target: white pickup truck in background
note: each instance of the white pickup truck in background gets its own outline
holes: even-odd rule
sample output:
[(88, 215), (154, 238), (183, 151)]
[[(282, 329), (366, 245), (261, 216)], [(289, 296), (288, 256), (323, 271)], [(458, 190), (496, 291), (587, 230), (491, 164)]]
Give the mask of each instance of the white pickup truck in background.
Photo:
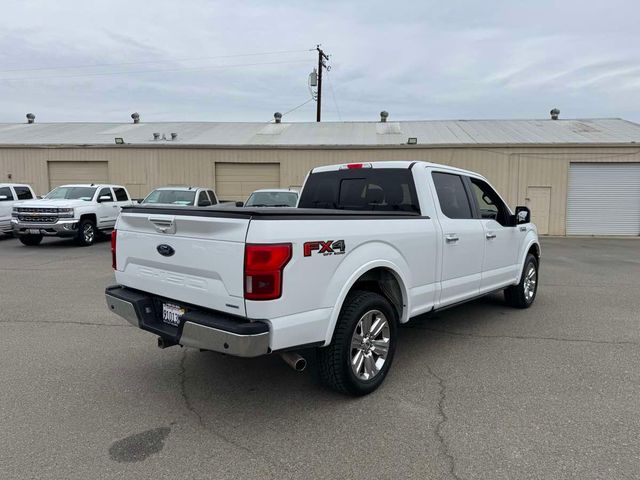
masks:
[(92, 245), (100, 232), (109, 232), (113, 229), (122, 207), (131, 206), (133, 202), (126, 188), (119, 185), (84, 184), (80, 185), (64, 185), (55, 188), (42, 199), (22, 202), (13, 208), (11, 224), (14, 233), (24, 245), (32, 246), (40, 244), (44, 236), (73, 237), (78, 245), (85, 246)]
[(157, 335), (159, 347), (179, 345), (249, 357), (278, 352), (291, 364), (302, 369), (306, 361), (294, 352), (317, 347), (321, 379), (328, 385), (341, 392), (362, 396), (376, 389), (386, 377), (396, 349), (398, 325), (418, 315), (444, 308), (502, 289), (509, 304), (522, 308), (530, 307), (536, 296), (541, 247), (527, 207), (517, 207), (515, 215), (485, 178), (472, 172), (425, 162), (380, 162), (314, 168), (306, 178), (297, 208), (258, 208), (208, 209), (135, 206), (124, 209), (112, 234), (113, 265), (117, 284), (105, 290), (108, 307), (138, 327)]
[(36, 195), (31, 186), (25, 184), (5, 183), (0, 183), (0, 235), (13, 233), (11, 224), (12, 212), (14, 206), (19, 203), (26, 200), (35, 199)]
[(219, 203), (216, 195), (213, 189), (204, 187), (186, 186), (168, 186), (156, 188), (139, 203), (145, 205), (172, 205), (185, 206), (208, 207)]

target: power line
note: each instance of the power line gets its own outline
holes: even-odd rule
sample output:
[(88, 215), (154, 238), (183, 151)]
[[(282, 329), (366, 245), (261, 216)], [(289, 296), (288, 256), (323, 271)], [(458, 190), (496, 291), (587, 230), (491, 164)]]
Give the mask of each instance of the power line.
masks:
[(17, 80), (27, 80), (50, 79), (62, 78), (91, 77), (117, 75), (171, 72), (186, 71), (194, 71), (212, 69), (219, 69), (269, 65), (292, 64), (308, 63), (308, 60), (292, 60), (290, 61), (262, 62), (254, 63), (235, 64), (223, 65), (215, 65), (196, 67), (183, 67), (167, 69), (159, 69), (110, 72), (98, 72), (62, 75), (50, 75), (27, 77), (8, 77), (0, 78), (0, 81)]
[(19, 72), (62, 70), (86, 68), (95, 68), (117, 66), (125, 66), (149, 64), (157, 64), (196, 61), (229, 58), (235, 58), (257, 56), (296, 53), (306, 52), (311, 51), (308, 49), (301, 49), (297, 50), (287, 50), (263, 52), (213, 56), (207, 57), (202, 57), (175, 59), (166, 59), (151, 61), (93, 64), (75, 65), (51, 67), (39, 67), (17, 68), (0, 70), (0, 73)]
[(314, 98), (309, 98), (309, 99), (297, 106), (287, 111), (282, 114), (283, 116), (288, 114), (300, 108), (305, 105), (314, 100)]

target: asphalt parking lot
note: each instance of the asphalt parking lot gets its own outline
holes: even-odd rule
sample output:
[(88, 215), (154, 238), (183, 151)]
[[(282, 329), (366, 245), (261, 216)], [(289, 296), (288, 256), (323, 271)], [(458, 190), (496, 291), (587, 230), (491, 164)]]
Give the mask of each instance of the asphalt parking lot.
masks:
[(45, 240), (40, 247), (24, 247), (15, 239), (0, 239), (0, 478), (138, 478), (286, 478), (601, 479), (640, 478), (640, 240), (629, 240), (544, 238), (540, 286), (536, 303), (528, 310), (508, 309), (496, 295), (416, 321), (403, 328), (393, 367), (383, 387), (368, 397), (353, 399), (327, 391), (316, 380), (313, 367), (299, 375), (277, 357), (241, 359), (176, 347), (159, 351), (151, 334), (137, 330), (106, 310), (103, 291), (113, 281), (108, 240), (83, 249), (61, 239)]

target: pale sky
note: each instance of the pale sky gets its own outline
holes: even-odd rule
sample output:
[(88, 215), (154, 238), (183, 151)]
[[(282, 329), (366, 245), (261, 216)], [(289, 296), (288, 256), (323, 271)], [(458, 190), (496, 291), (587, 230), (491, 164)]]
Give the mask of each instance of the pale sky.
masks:
[[(323, 120), (377, 120), (382, 109), (389, 111), (391, 120), (499, 118), (547, 118), (551, 107), (559, 107), (562, 118), (617, 117), (640, 122), (640, 28), (638, 24), (640, 4), (637, 0), (579, 1), (570, 0), (438, 1), (304, 1), (122, 0), (3, 0), (0, 18), (0, 122), (24, 122), (27, 111), (35, 113), (37, 122), (78, 121), (131, 121), (130, 114), (138, 110), (143, 121), (268, 121), (275, 111), (285, 112), (309, 99), (307, 76), (318, 61), (313, 47), (320, 42), (330, 57), (331, 68), (323, 89)], [(284, 121), (315, 121), (314, 101), (285, 116)]]

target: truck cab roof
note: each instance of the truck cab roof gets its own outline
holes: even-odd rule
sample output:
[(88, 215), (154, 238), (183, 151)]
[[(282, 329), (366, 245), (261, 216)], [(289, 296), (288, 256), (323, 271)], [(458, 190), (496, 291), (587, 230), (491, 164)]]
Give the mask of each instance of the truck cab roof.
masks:
[(422, 161), (379, 161), (375, 162), (354, 163), (344, 164), (338, 164), (313, 168), (310, 173), (316, 173), (346, 169), (372, 168), (377, 169), (409, 169), (413, 168), (417, 165), (421, 165), (426, 167), (441, 168), (457, 172), (466, 175), (479, 176), (477, 173), (448, 165)]

